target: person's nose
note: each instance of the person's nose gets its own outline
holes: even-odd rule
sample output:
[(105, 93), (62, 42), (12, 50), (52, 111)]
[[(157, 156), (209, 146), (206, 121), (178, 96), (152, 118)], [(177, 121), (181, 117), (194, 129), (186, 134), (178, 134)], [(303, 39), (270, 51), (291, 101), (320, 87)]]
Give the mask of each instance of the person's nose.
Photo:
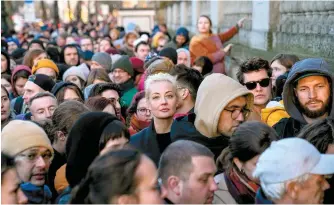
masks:
[(323, 183), (322, 190), (324, 191), (330, 188), (330, 185), (326, 179), (323, 179), (324, 182)]
[(258, 92), (259, 92), (263, 89), (262, 88), (258, 82), (256, 85), (255, 91), (256, 90)]
[(215, 183), (214, 178), (212, 178), (210, 186), (210, 191), (214, 192), (218, 190), (218, 186), (216, 182)]
[(245, 118), (243, 113), (241, 112), (243, 111), (241, 111), (236, 119), (237, 121), (241, 122), (245, 121)]
[(312, 99), (316, 98), (317, 96), (317, 91), (316, 93), (315, 89), (310, 89), (309, 94), (309, 98)]
[(42, 157), (43, 156), (39, 156), (36, 162), (36, 167), (41, 168), (42, 168), (42, 169), (46, 167), (46, 163)]
[(48, 110), (46, 110), (45, 115), (45, 116), (47, 119), (51, 119), (52, 115), (52, 113)]

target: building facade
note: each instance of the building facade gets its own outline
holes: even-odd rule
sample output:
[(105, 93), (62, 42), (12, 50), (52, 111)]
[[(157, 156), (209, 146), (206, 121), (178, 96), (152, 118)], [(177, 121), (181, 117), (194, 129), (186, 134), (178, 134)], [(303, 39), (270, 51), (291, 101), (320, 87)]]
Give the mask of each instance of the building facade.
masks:
[(279, 53), (288, 53), (297, 54), (300, 58), (313, 57), (321, 57), (327, 60), (331, 65), (334, 70), (334, 1), (266, 1), (262, 0), (244, 1), (203, 1), (193, 0), (191, 1), (174, 1), (167, 4), (160, 12), (166, 15), (165, 20), (170, 30), (174, 31), (181, 26), (186, 26), (193, 35), (197, 32), (196, 25), (198, 17), (203, 14), (210, 16), (213, 24), (213, 33), (221, 32), (226, 30), (237, 23), (240, 18), (247, 17), (244, 27), (240, 31), (229, 43), (235, 44), (232, 50), (232, 55), (237, 63), (253, 56), (260, 56), (269, 60), (275, 55)]

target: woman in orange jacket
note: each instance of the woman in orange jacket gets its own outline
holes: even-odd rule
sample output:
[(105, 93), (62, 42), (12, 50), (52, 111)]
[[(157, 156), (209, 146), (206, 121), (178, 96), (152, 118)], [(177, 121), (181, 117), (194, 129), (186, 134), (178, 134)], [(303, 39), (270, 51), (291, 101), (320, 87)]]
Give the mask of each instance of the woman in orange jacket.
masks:
[(195, 60), (196, 59), (201, 56), (205, 56), (209, 58), (212, 62), (214, 66), (212, 71), (215, 73), (221, 73), (225, 74), (224, 58), (227, 53), (231, 50), (233, 44), (229, 44), (224, 49), (222, 44), (231, 39), (239, 30), (239, 28), (242, 28), (245, 18), (240, 19), (236, 25), (228, 30), (228, 31), (217, 34), (213, 34), (211, 29), (212, 25), (211, 19), (205, 15), (201, 15), (198, 20), (197, 26), (199, 34), (195, 36), (191, 39), (189, 48), (191, 55), (191, 59)]

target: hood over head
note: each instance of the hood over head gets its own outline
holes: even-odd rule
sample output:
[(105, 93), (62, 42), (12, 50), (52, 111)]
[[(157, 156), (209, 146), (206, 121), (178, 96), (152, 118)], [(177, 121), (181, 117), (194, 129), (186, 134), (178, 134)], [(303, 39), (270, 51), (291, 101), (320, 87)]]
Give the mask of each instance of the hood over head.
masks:
[(235, 80), (223, 74), (214, 73), (206, 77), (202, 82), (198, 90), (195, 105), (195, 112), (196, 116), (195, 125), (196, 129), (203, 135), (210, 138), (219, 136), (222, 134), (218, 132), (218, 123), (221, 113), (225, 107), (229, 103), (236, 98), (242, 96), (247, 96), (247, 108), (250, 109), (253, 105), (254, 98), (252, 93), (239, 83)]
[[(312, 76), (324, 76), (328, 78), (330, 84), (331, 92), (331, 98), (333, 98), (333, 87), (334, 89), (333, 80), (333, 75), (329, 72), (330, 68), (326, 61), (320, 58), (310, 58), (299, 61), (294, 64), (289, 73), (285, 84), (283, 90), (283, 100), (285, 108), (289, 115), (293, 118), (297, 120), (302, 123), (307, 123), (304, 118), (297, 105), (296, 106), (297, 99), (295, 95), (294, 89), (297, 82), (301, 79), (305, 77)], [(333, 104), (333, 99), (331, 99), (330, 102), (331, 103), (329, 116), (334, 117)]]
[(73, 126), (69, 134), (67, 143), (66, 144), (67, 166), (66, 167), (66, 177), (69, 183), (72, 188), (79, 184), (81, 180), (85, 177), (87, 170), (89, 166), (92, 162), (99, 154), (99, 143), (101, 135), (104, 129), (107, 125), (115, 120), (120, 120), (115, 116), (107, 113), (101, 112), (88, 112), (90, 113), (83, 114), (76, 122)]
[(77, 49), (78, 57), (78, 62), (76, 66), (78, 66), (80, 63), (80, 51), (77, 44), (67, 44), (69, 45), (65, 45), (62, 49), (60, 55), (60, 63), (66, 64), (65, 59), (64, 52), (67, 47), (75, 47)]

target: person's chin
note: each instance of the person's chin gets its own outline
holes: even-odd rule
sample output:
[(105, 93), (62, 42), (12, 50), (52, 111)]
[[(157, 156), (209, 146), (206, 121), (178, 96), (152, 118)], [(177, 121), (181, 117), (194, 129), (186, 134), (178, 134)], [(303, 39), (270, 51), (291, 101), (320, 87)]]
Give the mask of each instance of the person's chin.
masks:
[(43, 186), (45, 183), (45, 179), (42, 179), (38, 180), (34, 179), (30, 182), (33, 184), (37, 186)]

